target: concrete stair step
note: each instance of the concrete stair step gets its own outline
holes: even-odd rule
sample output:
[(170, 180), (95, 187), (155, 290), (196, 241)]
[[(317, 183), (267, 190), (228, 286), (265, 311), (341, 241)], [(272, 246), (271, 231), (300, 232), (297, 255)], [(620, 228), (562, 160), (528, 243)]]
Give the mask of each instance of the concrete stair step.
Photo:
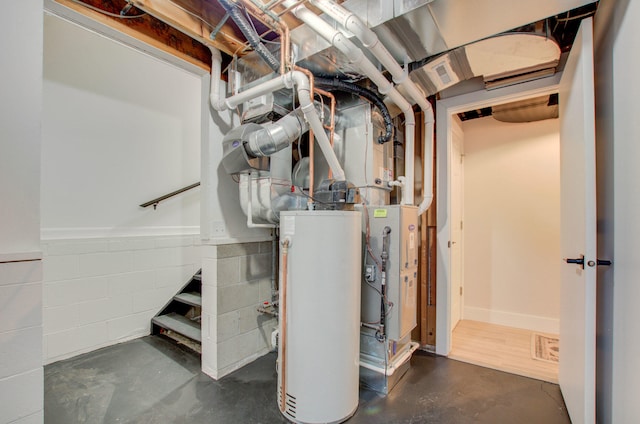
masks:
[(152, 323), (168, 330), (178, 333), (196, 341), (201, 342), (201, 331), (200, 324), (189, 319), (184, 316), (172, 312), (168, 314), (155, 317), (152, 319)]
[(174, 296), (174, 300), (179, 301), (179, 302), (193, 306), (202, 307), (202, 298), (200, 293), (192, 292), (184, 292), (178, 294)]

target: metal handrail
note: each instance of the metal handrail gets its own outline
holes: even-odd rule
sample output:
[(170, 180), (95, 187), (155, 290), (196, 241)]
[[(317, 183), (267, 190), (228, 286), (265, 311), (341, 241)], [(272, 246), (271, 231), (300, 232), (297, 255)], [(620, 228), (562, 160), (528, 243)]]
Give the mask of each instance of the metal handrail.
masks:
[(159, 202), (167, 199), (177, 195), (194, 188), (200, 186), (201, 182), (198, 182), (182, 188), (149, 201), (139, 205), (140, 207), (145, 208), (149, 206), (153, 205), (155, 211)]

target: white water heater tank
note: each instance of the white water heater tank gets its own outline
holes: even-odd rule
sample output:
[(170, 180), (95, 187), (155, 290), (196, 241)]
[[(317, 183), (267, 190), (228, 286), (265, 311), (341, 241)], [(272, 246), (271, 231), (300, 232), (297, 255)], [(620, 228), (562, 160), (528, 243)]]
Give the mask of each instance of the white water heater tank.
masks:
[(357, 409), (359, 391), (359, 346), (361, 263), (361, 216), (359, 211), (290, 211), (281, 213), (280, 220), (280, 337), (278, 363), (278, 401), (282, 414), (291, 421), (298, 423), (339, 423), (351, 417)]

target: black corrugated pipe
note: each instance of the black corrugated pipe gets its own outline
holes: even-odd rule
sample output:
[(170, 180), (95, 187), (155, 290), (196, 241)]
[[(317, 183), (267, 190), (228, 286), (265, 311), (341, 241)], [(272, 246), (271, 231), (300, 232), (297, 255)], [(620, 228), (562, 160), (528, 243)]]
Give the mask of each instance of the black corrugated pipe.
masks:
[(237, 4), (229, 0), (217, 0), (233, 20), (241, 31), (251, 46), (262, 58), (274, 72), (279, 72), (280, 67), (280, 63), (264, 45), (259, 36), (242, 12)]
[[(376, 106), (379, 110), (383, 118), (385, 125), (385, 134), (378, 137), (378, 143), (382, 144), (390, 140), (393, 132), (393, 123), (388, 109), (382, 100), (372, 91), (352, 83), (350, 83), (334, 78), (315, 77), (314, 80), (316, 85), (357, 95), (365, 99)], [(229, 0), (218, 0), (219, 2), (239, 28), (252, 47), (268, 65), (275, 72), (279, 72), (280, 68), (279, 60), (265, 47), (256, 31), (244, 15), (237, 4)]]
[(388, 109), (382, 100), (372, 91), (358, 85), (333, 78), (315, 77), (314, 81), (316, 85), (328, 88), (351, 93), (364, 98), (376, 106), (379, 110), (383, 118), (385, 125), (385, 134), (378, 137), (378, 143), (382, 144), (390, 140), (393, 132), (393, 125), (391, 116)]

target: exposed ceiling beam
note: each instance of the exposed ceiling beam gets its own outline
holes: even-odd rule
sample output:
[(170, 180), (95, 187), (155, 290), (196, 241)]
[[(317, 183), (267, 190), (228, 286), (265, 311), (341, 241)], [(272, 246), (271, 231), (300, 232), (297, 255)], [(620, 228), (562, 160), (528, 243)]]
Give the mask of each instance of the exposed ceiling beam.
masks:
[[(232, 56), (242, 56), (248, 48), (245, 38), (232, 19), (226, 19), (226, 12), (217, 0), (51, 0), (54, 2), (69, 8), (89, 18), (209, 71), (211, 62), (211, 56), (208, 46), (212, 46)], [(300, 25), (299, 21), (292, 16), (282, 4), (276, 4), (272, 12), (281, 15), (280, 19), (292, 29)], [(128, 15), (143, 14), (140, 18), (133, 19), (119, 18), (108, 13), (118, 15), (128, 4), (136, 8), (127, 12)], [(260, 32), (269, 26), (263, 22), (253, 19)], [(272, 0), (259, 0), (263, 4), (268, 4)], [(108, 12), (106, 14), (94, 9)]]
[[(71, 0), (53, 0), (57, 3), (73, 10), (98, 22), (130, 36), (206, 70), (210, 70), (211, 62), (211, 55), (209, 50), (206, 46), (165, 23), (148, 14), (136, 19), (122, 19), (110, 16), (91, 9), (81, 4), (81, 2), (108, 12), (118, 14), (122, 9), (115, 10), (121, 5), (126, 6), (126, 0), (82, 0), (82, 2)], [(136, 12), (129, 13), (134, 15)]]
[[(131, 0), (134, 6), (144, 11), (204, 44), (213, 46), (230, 55), (241, 53), (245, 46), (245, 38), (230, 19), (223, 23), (220, 27), (216, 28), (226, 13), (217, 1), (195, 0)], [(215, 39), (211, 40), (210, 35), (217, 28)]]

